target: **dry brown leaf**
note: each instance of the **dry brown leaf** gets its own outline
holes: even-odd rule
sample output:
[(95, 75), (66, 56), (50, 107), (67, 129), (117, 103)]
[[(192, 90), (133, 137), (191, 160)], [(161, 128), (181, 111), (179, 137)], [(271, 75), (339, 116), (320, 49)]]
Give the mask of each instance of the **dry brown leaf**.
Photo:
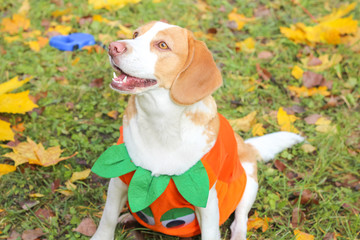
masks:
[(7, 240), (17, 240), (20, 236), (21, 238), (21, 234), (14, 230), (12, 230), (9, 237), (8, 236)]
[(309, 60), (307, 64), (307, 66), (317, 66), (322, 64), (322, 61), (318, 58), (314, 56), (310, 56)]
[(51, 210), (47, 208), (42, 208), (38, 209), (35, 213), (35, 214), (38, 218), (42, 220), (46, 220), (50, 219), (50, 218), (55, 216), (54, 212)]
[(75, 231), (87, 236), (93, 236), (95, 232), (97, 227), (93, 220), (90, 218), (84, 218), (78, 226), (74, 231)]
[(318, 119), (322, 117), (320, 114), (314, 114), (310, 115), (303, 120), (308, 124), (315, 124)]
[(259, 58), (257, 59), (269, 59), (274, 57), (273, 53), (269, 51), (263, 51), (259, 53), (257, 57)]
[(97, 79), (93, 79), (89, 85), (90, 87), (94, 87), (101, 88), (103, 86), (104, 78), (95, 78)]
[(279, 160), (275, 160), (275, 162), (274, 163), (276, 168), (281, 172), (282, 172), (286, 169), (286, 165), (284, 163)]
[(291, 223), (293, 228), (297, 228), (299, 225), (300, 224), (305, 220), (305, 213), (300, 209), (296, 207), (293, 209)]
[(323, 76), (320, 74), (315, 73), (310, 71), (307, 71), (303, 73), (303, 85), (307, 88), (312, 88), (318, 86), (320, 86), (323, 81), (325, 81)]
[(257, 63), (256, 66), (256, 70), (260, 78), (261, 78), (266, 81), (270, 80), (272, 76), (270, 72), (264, 68), (261, 67), (260, 64)]
[(37, 228), (36, 229), (30, 230), (25, 230), (22, 234), (22, 240), (33, 240), (37, 239), (41, 236), (45, 235), (45, 233), (41, 230), (43, 229)]

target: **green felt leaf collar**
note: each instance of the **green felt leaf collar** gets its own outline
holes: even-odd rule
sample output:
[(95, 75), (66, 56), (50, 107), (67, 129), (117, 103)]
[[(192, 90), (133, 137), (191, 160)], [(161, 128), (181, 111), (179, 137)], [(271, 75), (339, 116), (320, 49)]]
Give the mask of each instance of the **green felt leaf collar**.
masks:
[(135, 172), (130, 182), (128, 192), (128, 201), (132, 212), (137, 212), (143, 210), (154, 202), (165, 190), (172, 178), (180, 194), (190, 203), (195, 206), (202, 207), (206, 207), (209, 191), (209, 180), (206, 170), (201, 161), (199, 161), (187, 171), (181, 175), (175, 175), (171, 176), (167, 175), (153, 176), (150, 171), (137, 166), (132, 162), (126, 148), (124, 142), (123, 144), (111, 146), (97, 160), (92, 168), (93, 172), (102, 177), (108, 178), (119, 177), (135, 170)]

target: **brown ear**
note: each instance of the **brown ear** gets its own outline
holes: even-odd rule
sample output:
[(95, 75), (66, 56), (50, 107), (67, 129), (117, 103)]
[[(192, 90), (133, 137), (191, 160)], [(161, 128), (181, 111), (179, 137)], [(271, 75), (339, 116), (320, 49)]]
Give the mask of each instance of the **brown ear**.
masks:
[(221, 74), (214, 61), (211, 53), (203, 42), (194, 39), (190, 33), (188, 33), (188, 58), (183, 69), (173, 83), (170, 90), (171, 98), (177, 103), (183, 105), (190, 105), (199, 101), (214, 92), (219, 87), (222, 85), (222, 79)]

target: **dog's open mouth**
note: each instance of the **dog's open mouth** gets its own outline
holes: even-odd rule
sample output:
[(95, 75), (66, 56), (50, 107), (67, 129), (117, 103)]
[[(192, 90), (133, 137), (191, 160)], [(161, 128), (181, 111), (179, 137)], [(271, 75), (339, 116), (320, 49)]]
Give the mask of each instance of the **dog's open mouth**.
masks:
[(153, 86), (157, 84), (157, 81), (152, 79), (136, 78), (138, 77), (131, 76), (125, 73), (120, 69), (116, 66), (113, 65), (117, 73), (117, 75), (114, 71), (113, 76), (114, 74), (112, 81), (110, 85), (112, 89), (122, 92), (136, 92), (140, 89), (147, 88)]

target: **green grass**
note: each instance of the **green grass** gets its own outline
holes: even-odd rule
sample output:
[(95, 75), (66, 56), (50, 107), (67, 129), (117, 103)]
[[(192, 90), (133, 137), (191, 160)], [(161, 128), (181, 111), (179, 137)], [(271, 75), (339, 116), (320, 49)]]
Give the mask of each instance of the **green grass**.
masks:
[[(323, 72), (326, 79), (335, 82), (331, 94), (343, 98), (338, 106), (324, 110), (327, 99), (321, 96), (306, 98), (293, 98), (278, 86), (299, 85), (299, 81), (290, 76), (292, 66), (300, 63), (296, 56), (305, 46), (293, 43), (280, 34), (279, 27), (298, 22), (311, 23), (311, 19), (301, 9), (287, 0), (229, 1), (212, 0), (207, 2), (210, 7), (207, 12), (202, 12), (194, 6), (194, 1), (164, 1), (155, 4), (151, 1), (143, 1), (135, 5), (129, 5), (117, 11), (95, 10), (84, 1), (64, 1), (64, 6), (58, 6), (46, 0), (30, 0), (30, 10), (31, 28), (45, 31), (40, 22), (44, 19), (51, 19), (51, 12), (71, 6), (72, 14), (79, 17), (98, 14), (111, 20), (118, 20), (133, 30), (147, 21), (163, 19), (196, 32), (206, 32), (210, 28), (217, 28), (217, 33), (212, 41), (204, 39), (222, 70), (225, 85), (214, 94), (220, 112), (228, 118), (238, 118), (257, 110), (257, 121), (264, 124), (267, 132), (279, 131), (279, 127), (273, 118), (263, 118), (280, 107), (299, 105), (305, 108), (305, 112), (295, 114), (300, 119), (294, 124), (318, 150), (313, 154), (305, 153), (298, 145), (276, 157), (288, 166), (286, 172), (278, 172), (273, 163), (259, 164), (259, 175), (260, 189), (252, 211), (257, 211), (261, 217), (267, 216), (274, 219), (267, 231), (255, 230), (248, 232), (248, 239), (295, 239), (291, 222), (293, 208), (298, 207), (305, 213), (305, 219), (297, 228), (312, 235), (317, 239), (323, 239), (326, 233), (336, 232), (340, 234), (337, 239), (359, 239), (360, 217), (342, 206), (348, 204), (359, 211), (359, 189), (344, 186), (344, 179), (351, 174), (359, 181), (359, 149), (347, 140), (352, 136), (359, 136), (360, 55), (343, 46), (320, 45), (310, 50), (314, 55), (340, 53), (345, 59), (338, 65)], [(64, 188), (65, 183), (73, 172), (89, 168), (103, 151), (117, 140), (121, 117), (128, 98), (110, 90), (108, 86), (112, 73), (106, 52), (89, 54), (85, 51), (65, 52), (46, 46), (39, 52), (34, 52), (21, 42), (8, 43), (3, 39), (6, 34), (0, 33), (0, 48), (7, 52), (1, 55), (0, 82), (4, 82), (15, 76), (32, 75), (34, 79), (17, 91), (28, 89), (32, 95), (47, 91), (47, 95), (37, 103), (44, 108), (43, 114), (6, 115), (13, 124), (18, 116), (25, 122), (26, 130), (18, 139), (24, 142), (27, 136), (46, 147), (60, 145), (66, 156), (78, 151), (77, 156), (49, 168), (20, 165), (16, 171), (0, 178), (0, 209), (5, 209), (0, 214), (0, 239), (6, 239), (13, 229), (18, 232), (39, 227), (46, 233), (45, 239), (89, 239), (73, 231), (84, 217), (90, 216), (98, 223), (98, 215), (104, 204), (103, 196), (107, 187), (107, 181), (93, 176), (76, 183), (77, 189), (73, 196), (67, 197), (57, 192), (52, 193), (51, 184), (56, 180), (60, 180), (60, 188)], [(248, 24), (240, 31), (231, 31), (227, 26), (227, 14), (235, 7), (249, 18), (260, 5), (265, 5), (270, 11), (270, 16)], [(100, 22), (93, 22), (80, 26), (74, 18), (69, 23), (76, 31), (92, 33), (98, 41), (100, 34), (110, 34), (115, 41), (117, 29)], [(303, 119), (314, 113), (318, 113), (329, 118), (336, 127), (336, 133), (321, 133), (316, 131), (314, 125), (306, 124)], [(339, 7), (341, 0), (319, 1), (304, 0), (300, 3), (317, 17), (330, 13), (324, 6), (327, 1), (331, 7)], [(256, 63), (269, 70), (277, 83), (262, 81), (266, 89), (255, 83), (255, 91), (248, 92), (250, 78), (259, 79), (255, 67)], [(319, 204), (291, 204), (295, 193), (307, 189), (318, 195)], [(236, 52), (234, 43), (252, 36), (256, 41), (256, 53)], [(1, 17), (9, 17), (19, 9), (22, 0), (0, 2)], [(51, 220), (43, 221), (35, 215), (36, 210), (48, 207), (56, 214)], [(256, 55), (263, 50), (271, 51), (275, 56), (269, 60), (259, 60)], [(97, 78), (104, 78), (104, 85), (99, 88), (90, 87), (88, 83)], [(29, 210), (22, 209), (21, 205), (28, 200), (37, 200), (38, 204)], [(148, 239), (177, 239), (151, 232), (146, 235)], [(301, 176), (290, 185), (286, 174), (289, 170)], [(105, 114), (115, 109), (121, 114), (116, 122)], [(230, 239), (229, 220), (222, 229), (223, 238)], [(352, 13), (355, 19), (360, 19), (360, 9), (358, 5)], [(68, 84), (62, 85), (56, 80), (59, 76), (68, 79)], [(28, 196), (32, 193), (42, 193), (44, 197), (35, 199)], [(126, 238), (119, 227), (116, 239)], [(0, 163), (12, 163), (6, 157), (0, 157)], [(240, 132), (244, 138), (252, 137), (251, 132)], [(74, 67), (71, 62), (78, 57), (80, 61)], [(0, 148), (0, 155), (5, 154), (9, 149)], [(66, 106), (69, 102), (75, 104), (73, 109)], [(65, 71), (60, 71), (58, 67), (66, 67)]]

